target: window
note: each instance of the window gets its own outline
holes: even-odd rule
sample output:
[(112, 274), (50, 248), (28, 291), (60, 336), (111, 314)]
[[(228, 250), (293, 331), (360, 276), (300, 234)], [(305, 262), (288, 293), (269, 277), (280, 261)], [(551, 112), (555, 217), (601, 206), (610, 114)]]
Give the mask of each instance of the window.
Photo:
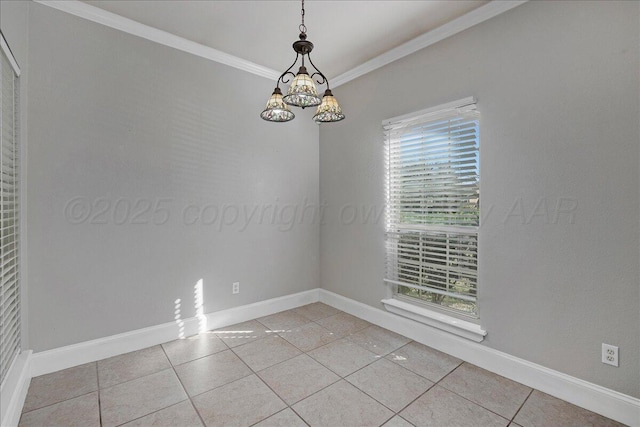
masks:
[(6, 375), (15, 357), (20, 350), (20, 316), (19, 261), (19, 239), (18, 170), (19, 160), (17, 131), (18, 127), (18, 81), (19, 69), (3, 37), (0, 36), (2, 50), (0, 68), (0, 146), (0, 310), (0, 382), (4, 381)]
[(477, 295), (477, 271), (479, 208), (479, 117), (473, 97), (385, 122), (387, 165), (387, 182), (386, 250), (387, 254), (386, 281), (394, 291), (394, 298), (439, 309), (457, 316), (478, 318)]

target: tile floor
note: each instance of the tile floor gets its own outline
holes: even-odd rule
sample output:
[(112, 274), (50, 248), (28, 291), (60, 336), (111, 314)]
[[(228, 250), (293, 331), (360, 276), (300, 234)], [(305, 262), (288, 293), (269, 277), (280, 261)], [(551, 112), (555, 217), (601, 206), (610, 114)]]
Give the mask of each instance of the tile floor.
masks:
[(469, 364), (321, 303), (309, 305), (180, 340), (41, 376), (32, 380), (19, 426), (167, 426), (172, 427), (209, 426), (325, 426), (329, 427), (374, 426), (396, 427), (409, 426), (523, 426), (614, 426), (620, 424)]

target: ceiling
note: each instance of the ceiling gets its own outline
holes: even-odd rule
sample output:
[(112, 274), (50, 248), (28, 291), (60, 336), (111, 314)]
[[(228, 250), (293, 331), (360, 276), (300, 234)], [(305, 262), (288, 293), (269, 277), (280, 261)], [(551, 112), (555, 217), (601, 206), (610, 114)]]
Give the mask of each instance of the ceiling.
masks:
[[(271, 1), (196, 1), (192, 0), (166, 1), (131, 0), (127, 1), (93, 0), (85, 3), (269, 68), (278, 71), (283, 71), (292, 64), (295, 54), (290, 45), (298, 39), (301, 3), (295, 0)], [(487, 3), (485, 0), (449, 0), (395, 1), (306, 0), (305, 5), (305, 22), (309, 39), (315, 46), (312, 56), (313, 61), (329, 79), (337, 76), (424, 33), (439, 27)]]

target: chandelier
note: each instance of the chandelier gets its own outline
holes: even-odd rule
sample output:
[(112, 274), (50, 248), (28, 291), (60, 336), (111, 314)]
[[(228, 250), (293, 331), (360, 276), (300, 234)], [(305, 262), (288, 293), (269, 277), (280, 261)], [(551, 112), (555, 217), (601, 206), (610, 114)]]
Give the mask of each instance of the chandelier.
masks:
[[(318, 106), (316, 113), (312, 119), (317, 123), (336, 122), (344, 119), (345, 117), (336, 99), (331, 92), (328, 79), (324, 75), (312, 62), (310, 54), (314, 46), (312, 42), (308, 41), (306, 33), (307, 29), (304, 23), (305, 13), (304, 0), (302, 0), (301, 18), (302, 22), (299, 27), (300, 32), (299, 39), (293, 43), (293, 48), (296, 53), (296, 58), (293, 64), (285, 71), (278, 78), (276, 87), (268, 101), (265, 109), (260, 115), (262, 119), (274, 122), (286, 122), (292, 120), (295, 116), (288, 106), (294, 106), (303, 108)], [(319, 97), (314, 81), (314, 76), (319, 85), (326, 84), (326, 89), (322, 98)], [(287, 84), (290, 80), (290, 76), (294, 78), (285, 96), (279, 87), (280, 83)], [(296, 75), (291, 71), (301, 56), (301, 65)], [(313, 70), (311, 75), (305, 66), (305, 56)]]

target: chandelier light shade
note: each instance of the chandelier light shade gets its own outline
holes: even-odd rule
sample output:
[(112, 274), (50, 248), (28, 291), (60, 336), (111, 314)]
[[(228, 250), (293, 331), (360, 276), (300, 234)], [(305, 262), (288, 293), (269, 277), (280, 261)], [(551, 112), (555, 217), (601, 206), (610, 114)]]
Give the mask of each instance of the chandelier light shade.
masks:
[(321, 103), (321, 99), (318, 95), (316, 87), (313, 81), (310, 77), (305, 67), (302, 66), (290, 86), (287, 94), (284, 98), (284, 102), (290, 105), (305, 108), (305, 107), (316, 106)]
[[(304, 6), (304, 0), (302, 0), (302, 22), (299, 27), (300, 31), (299, 39), (293, 43), (293, 48), (296, 53), (296, 57), (293, 64), (285, 71), (278, 78), (276, 87), (268, 101), (265, 109), (260, 115), (262, 119), (274, 122), (284, 122), (292, 120), (295, 116), (288, 106), (293, 106), (302, 108), (319, 106), (313, 120), (318, 124), (343, 120), (345, 117), (336, 99), (331, 92), (328, 79), (324, 75), (313, 63), (310, 56), (314, 44), (307, 40), (306, 29), (304, 22), (305, 11)], [(284, 97), (280, 88), (280, 83), (287, 84), (293, 78), (286, 95)], [(316, 83), (320, 85), (326, 84), (326, 89), (322, 98), (318, 94)], [(301, 57), (301, 65), (296, 75), (291, 71), (296, 65)], [(305, 65), (305, 57), (314, 71), (310, 75)]]
[(319, 106), (315, 115), (313, 119), (317, 124), (328, 122), (334, 122), (339, 121), (344, 119), (345, 117), (336, 99), (333, 95), (330, 89), (327, 89), (324, 94), (321, 105)]
[(295, 116), (288, 106), (283, 100), (282, 91), (278, 88), (275, 89), (268, 101), (265, 110), (261, 114), (261, 118), (268, 121), (279, 122), (284, 122), (292, 120)]

